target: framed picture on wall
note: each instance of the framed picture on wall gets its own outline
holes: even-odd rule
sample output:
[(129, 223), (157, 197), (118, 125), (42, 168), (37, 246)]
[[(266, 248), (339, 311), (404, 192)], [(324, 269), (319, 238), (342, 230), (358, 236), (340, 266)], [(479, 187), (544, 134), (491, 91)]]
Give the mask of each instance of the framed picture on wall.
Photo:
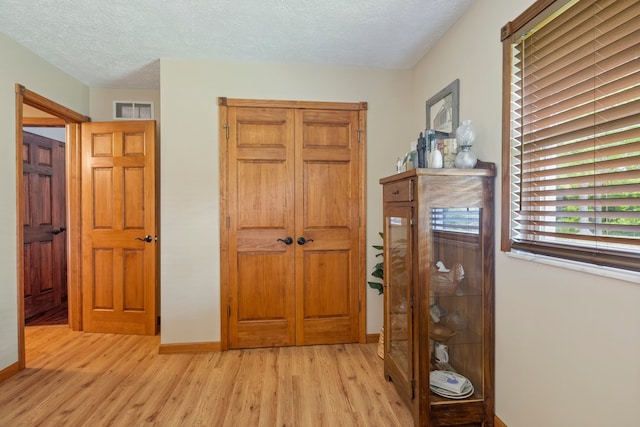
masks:
[(426, 117), (427, 129), (431, 129), (448, 134), (451, 138), (455, 137), (455, 132), (458, 126), (459, 120), (459, 78), (451, 83), (428, 100), (426, 102)]

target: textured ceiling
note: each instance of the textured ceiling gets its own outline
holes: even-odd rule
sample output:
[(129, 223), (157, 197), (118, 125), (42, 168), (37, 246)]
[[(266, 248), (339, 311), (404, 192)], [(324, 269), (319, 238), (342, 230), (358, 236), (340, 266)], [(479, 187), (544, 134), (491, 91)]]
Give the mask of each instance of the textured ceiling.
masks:
[(411, 68), (464, 12), (476, 0), (145, 0), (0, 0), (0, 31), (74, 77), (92, 87), (131, 88), (159, 88), (159, 58), (171, 58), (223, 61), (318, 64), (393, 69)]

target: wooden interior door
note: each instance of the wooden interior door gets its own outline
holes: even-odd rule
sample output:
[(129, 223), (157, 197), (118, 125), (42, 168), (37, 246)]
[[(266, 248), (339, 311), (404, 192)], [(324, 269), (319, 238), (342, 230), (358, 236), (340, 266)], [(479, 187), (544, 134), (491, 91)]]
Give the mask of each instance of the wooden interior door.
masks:
[(82, 225), (82, 255), (83, 327), (85, 331), (97, 332), (152, 335), (156, 333), (156, 297), (157, 289), (156, 242), (157, 230), (155, 121), (131, 121), (129, 122), (83, 123), (81, 148), (82, 166), (82, 205), (81, 209)]
[[(303, 108), (303, 103), (271, 102), (233, 100), (238, 104), (226, 106), (221, 116), (227, 144), (222, 150), (226, 187), (222, 189), (223, 234), (227, 243), (222, 249), (223, 277), (222, 292), (226, 307), (227, 344), (231, 348), (261, 347), (356, 342), (359, 337), (360, 318), (359, 314), (362, 231), (360, 216), (363, 189), (359, 137), (359, 108), (341, 110), (339, 104), (331, 104), (329, 108)], [(320, 107), (322, 103), (311, 103), (315, 107)]]
[(293, 240), (294, 226), (294, 111), (286, 109), (246, 108), (229, 109), (230, 137), (228, 148), (229, 163), (233, 165), (229, 181), (228, 198), (231, 260), (229, 267), (230, 283), (229, 330), (229, 343), (232, 348), (239, 348), (294, 345), (295, 339), (295, 271), (293, 257), (295, 247), (287, 238)]
[(296, 321), (297, 341), (299, 345), (355, 342), (358, 338), (359, 224), (360, 220), (359, 203), (361, 186), (359, 165), (358, 128), (358, 111), (322, 110), (306, 109), (296, 111), (296, 279)]
[(23, 192), (24, 196), (22, 210), (23, 219), (24, 255), (24, 317), (29, 318), (53, 308), (61, 306), (66, 293), (66, 249), (64, 232), (66, 228), (65, 220), (65, 154), (64, 143), (28, 132), (23, 132)]

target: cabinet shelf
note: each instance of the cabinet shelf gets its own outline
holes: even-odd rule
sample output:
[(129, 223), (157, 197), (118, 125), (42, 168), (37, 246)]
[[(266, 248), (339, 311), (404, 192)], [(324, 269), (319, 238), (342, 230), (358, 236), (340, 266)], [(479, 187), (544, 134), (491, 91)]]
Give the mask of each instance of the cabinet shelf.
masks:
[(467, 398), (452, 401), (452, 400), (442, 396), (440, 396), (430, 391), (430, 397), (429, 397), (431, 405), (439, 405), (437, 404), (445, 405), (449, 405), (462, 404), (468, 402), (481, 402), (482, 398), (481, 394), (475, 393)]
[(471, 331), (456, 331), (456, 334), (445, 340), (431, 339), (434, 341), (440, 342), (449, 346), (461, 345), (476, 344), (482, 344), (482, 336)]
[[(492, 425), (494, 414), (494, 291), (494, 226), (493, 193), (496, 165), (480, 162), (480, 168), (467, 170), (417, 169), (381, 179), (383, 187), (384, 235), (384, 264), (391, 267), (385, 269), (385, 354), (384, 367), (385, 377), (393, 383), (405, 403), (411, 408), (416, 426), (463, 425)], [(430, 373), (434, 370), (451, 370), (468, 379), (474, 387), (472, 395), (461, 399), (444, 397), (430, 391)]]
[(467, 296), (467, 297), (474, 296), (482, 296), (482, 291), (476, 288), (466, 288), (463, 286), (458, 288), (461, 290), (458, 294), (443, 293), (437, 292), (430, 290), (430, 295), (435, 297), (446, 298), (455, 298)]

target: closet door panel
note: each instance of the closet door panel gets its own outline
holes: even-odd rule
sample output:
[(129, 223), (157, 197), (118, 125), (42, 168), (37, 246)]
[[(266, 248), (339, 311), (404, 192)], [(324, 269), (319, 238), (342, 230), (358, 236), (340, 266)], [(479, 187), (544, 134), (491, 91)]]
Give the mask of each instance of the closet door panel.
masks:
[(233, 138), (228, 139), (230, 164), (229, 195), (230, 262), (229, 341), (231, 348), (240, 348), (295, 345), (295, 277), (293, 259), (294, 246), (285, 244), (284, 239), (294, 232), (293, 197), (294, 146), (293, 111), (284, 109), (244, 108), (233, 108), (230, 112)]
[(297, 317), (296, 328), (297, 342), (301, 345), (327, 343), (344, 343), (358, 341), (358, 279), (359, 181), (357, 134), (358, 130), (358, 113), (353, 111), (301, 110), (296, 112), (296, 133), (299, 149), (296, 153), (298, 167), (296, 177), (296, 236), (304, 238), (306, 243), (299, 246), (296, 255)]
[(360, 135), (361, 105), (325, 103), (304, 103), (276, 101), (225, 100), (226, 122), (221, 122), (225, 178), (222, 190), (223, 236), (228, 235), (222, 254), (224, 265), (222, 289), (226, 312), (227, 343), (229, 348), (240, 348), (358, 342), (360, 331), (360, 288), (362, 221), (360, 215), (363, 187), (362, 180)]

